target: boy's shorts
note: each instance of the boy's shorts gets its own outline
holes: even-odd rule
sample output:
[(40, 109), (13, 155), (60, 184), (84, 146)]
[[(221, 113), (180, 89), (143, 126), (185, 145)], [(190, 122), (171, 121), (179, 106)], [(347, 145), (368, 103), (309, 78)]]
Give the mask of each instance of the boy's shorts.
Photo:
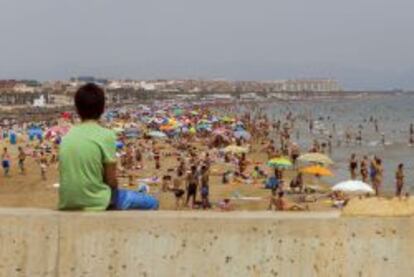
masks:
[(111, 204), (110, 207), (111, 209), (122, 210), (128, 210), (132, 209), (141, 210), (157, 210), (159, 207), (159, 201), (154, 197), (146, 193), (131, 190), (123, 189), (112, 190)]

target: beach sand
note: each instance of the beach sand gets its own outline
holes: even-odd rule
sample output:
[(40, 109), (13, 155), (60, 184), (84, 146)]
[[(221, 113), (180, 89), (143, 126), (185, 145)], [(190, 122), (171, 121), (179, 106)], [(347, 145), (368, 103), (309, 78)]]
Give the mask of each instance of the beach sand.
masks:
[[(42, 180), (40, 173), (40, 166), (33, 158), (27, 157), (26, 164), (26, 175), (20, 175), (17, 165), (17, 145), (2, 144), (2, 147), (7, 146), (12, 157), (12, 165), (9, 177), (0, 176), (0, 206), (5, 207), (32, 207), (56, 209), (58, 200), (58, 189), (53, 186), (59, 182), (58, 169), (57, 164), (50, 165), (47, 170), (47, 180)], [(225, 198), (231, 198), (234, 209), (239, 210), (250, 210), (254, 211), (267, 209), (269, 201), (270, 191), (263, 188), (263, 179), (252, 183), (246, 183), (241, 180), (234, 180), (228, 184), (221, 184), (223, 168), (233, 167), (230, 165), (217, 164), (212, 166), (210, 178), (210, 200), (213, 205)], [(156, 176), (160, 178), (164, 175), (169, 174), (175, 177), (175, 170), (178, 164), (175, 156), (164, 156), (161, 160), (161, 170), (156, 170), (154, 161), (150, 160), (144, 162), (144, 169), (134, 170), (135, 179), (142, 179)], [(172, 192), (161, 192), (159, 184), (150, 184), (151, 194), (155, 195), (160, 201), (160, 210), (171, 210), (175, 209), (175, 198)], [(256, 163), (264, 164), (267, 160), (267, 155), (261, 149), (261, 145), (253, 145), (253, 152), (248, 154), (247, 157), (250, 162), (247, 168), (247, 172), (251, 172)], [(317, 201), (319, 202), (306, 203), (309, 209), (318, 211), (331, 210), (331, 203), (326, 201)], [(119, 178), (119, 184), (121, 188), (136, 189), (136, 187), (129, 187), (127, 175)], [(172, 147), (165, 143), (159, 143), (163, 153), (174, 151)], [(285, 182), (288, 184), (290, 179), (294, 176), (295, 172), (288, 170), (284, 173)], [(298, 194), (286, 195), (289, 201), (298, 201)], [(202, 151), (207, 149), (205, 146), (195, 143), (195, 146)], [(315, 183), (314, 178), (308, 178), (308, 183)], [(265, 166), (262, 167), (271, 173), (272, 169)], [(327, 188), (326, 184), (320, 186)]]

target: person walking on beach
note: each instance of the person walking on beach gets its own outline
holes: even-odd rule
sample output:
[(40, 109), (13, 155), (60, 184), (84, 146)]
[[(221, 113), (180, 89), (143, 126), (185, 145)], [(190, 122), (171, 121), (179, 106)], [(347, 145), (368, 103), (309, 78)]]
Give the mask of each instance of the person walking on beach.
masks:
[(377, 196), (379, 196), (379, 192), (382, 184), (383, 177), (383, 173), (382, 160), (378, 158), (376, 158), (374, 166), (375, 168), (375, 175), (373, 185), (376, 195)]
[(374, 184), (376, 176), (376, 157), (374, 156), (370, 162), (369, 170), (370, 180), (373, 187), (374, 187)]
[(351, 179), (351, 180), (355, 180), (356, 178), (358, 166), (358, 162), (355, 154), (352, 154), (349, 163), (349, 168)]
[(6, 146), (3, 150), (2, 156), (1, 157), (2, 161), (2, 165), (5, 177), (9, 177), (10, 165), (10, 155), (9, 155), (7, 147)]
[(194, 208), (196, 202), (197, 194), (197, 190), (199, 182), (199, 175), (197, 171), (197, 166), (193, 165), (191, 167), (191, 172), (188, 174), (187, 179), (187, 192), (186, 203), (187, 207), (189, 204), (190, 198), (192, 199), (191, 206), (189, 207)]
[(369, 176), (368, 168), (369, 160), (367, 156), (364, 156), (360, 163), (360, 172), (362, 180), (362, 182), (367, 183), (368, 181), (368, 174)]
[(399, 164), (395, 175), (396, 179), (396, 195), (397, 197), (401, 197), (402, 191), (404, 184), (404, 177), (405, 179), (404, 170), (404, 164), (400, 163), (402, 164)]
[(18, 148), (18, 165), (20, 170), (20, 174), (24, 175), (25, 173), (25, 163), (24, 165), (26, 158), (26, 154), (24, 150), (20, 145)]
[(42, 151), (40, 152), (39, 163), (41, 172), (41, 176), (44, 181), (47, 179), (46, 175), (46, 171), (48, 164), (47, 158), (44, 152)]
[(209, 171), (208, 167), (204, 165), (201, 169), (201, 186), (200, 191), (202, 202), (202, 208), (205, 209), (210, 208), (209, 193)]
[(180, 168), (177, 172), (177, 176), (173, 179), (173, 192), (175, 197), (176, 203), (176, 208), (177, 210), (181, 208), (180, 207), (184, 206), (184, 201), (183, 197), (185, 193), (185, 190), (183, 189), (184, 181), (184, 174), (182, 170)]

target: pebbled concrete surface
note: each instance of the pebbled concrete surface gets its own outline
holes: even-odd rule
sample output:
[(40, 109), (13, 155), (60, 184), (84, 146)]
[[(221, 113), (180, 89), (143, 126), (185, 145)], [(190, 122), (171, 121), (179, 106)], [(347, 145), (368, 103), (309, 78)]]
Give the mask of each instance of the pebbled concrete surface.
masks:
[(413, 276), (414, 265), (411, 261), (414, 253), (414, 218), (407, 217), (385, 218), (363, 217), (342, 217), (336, 212), (277, 213), (273, 212), (176, 212), (172, 211), (150, 212), (116, 212), (94, 213), (61, 212), (36, 209), (0, 209), (0, 276)]

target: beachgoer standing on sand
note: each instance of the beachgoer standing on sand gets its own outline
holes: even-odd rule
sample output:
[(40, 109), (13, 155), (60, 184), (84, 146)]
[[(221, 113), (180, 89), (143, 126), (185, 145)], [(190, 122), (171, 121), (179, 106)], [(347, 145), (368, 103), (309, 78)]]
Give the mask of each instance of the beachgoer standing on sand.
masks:
[(201, 169), (201, 186), (200, 191), (202, 202), (202, 208), (205, 209), (210, 208), (209, 193), (209, 171), (208, 167), (204, 165)]
[(375, 165), (374, 163), (376, 173), (374, 179), (374, 184), (373, 182), (374, 189), (376, 193), (376, 196), (379, 196), (379, 192), (382, 184), (383, 177), (383, 173), (382, 160), (378, 158), (376, 158)]
[(370, 180), (373, 187), (374, 187), (375, 180), (377, 172), (376, 174), (376, 157), (374, 156), (371, 161), (370, 164), (369, 170)]
[(379, 131), (378, 120), (376, 119), (374, 119), (374, 124), (375, 132), (378, 133), (379, 133)]
[(187, 207), (189, 204), (190, 198), (192, 199), (191, 206), (189, 207), (194, 208), (196, 202), (197, 194), (197, 190), (199, 182), (199, 175), (197, 171), (197, 167), (194, 165), (191, 166), (191, 167), (191, 172), (188, 174), (187, 179), (187, 192), (186, 203)]
[(24, 165), (26, 157), (26, 154), (24, 150), (20, 145), (18, 148), (18, 165), (20, 170), (20, 174), (24, 175), (25, 173), (25, 165)]
[(9, 177), (10, 165), (10, 155), (9, 155), (7, 147), (6, 146), (3, 150), (2, 157), (1, 155), (2, 161), (2, 165), (5, 177)]
[(154, 150), (153, 154), (154, 156), (155, 165), (155, 169), (159, 170), (161, 168), (160, 159), (160, 154), (158, 150)]
[(294, 190), (299, 189), (299, 193), (302, 193), (304, 188), (303, 175), (302, 171), (301, 173), (300, 171), (296, 176), (296, 177), (291, 180), (290, 185), (291, 191), (296, 191)]
[(358, 162), (355, 154), (352, 154), (349, 163), (349, 168), (351, 179), (351, 180), (355, 180), (357, 176)]
[(298, 145), (296, 144), (292, 144), (291, 150), (290, 153), (291, 151), (290, 157), (291, 155), (291, 159), (295, 168), (296, 168), (297, 162), (297, 160), (300, 155), (300, 150)]
[(137, 165), (136, 167), (140, 169), (142, 169), (143, 166), (142, 161), (142, 154), (139, 144), (136, 148), (135, 146), (134, 152), (135, 156), (135, 161)]
[(404, 166), (401, 162), (401, 164), (399, 164), (395, 175), (396, 179), (396, 195), (397, 197), (401, 197), (402, 190), (404, 185), (404, 177), (405, 179), (404, 170)]
[(271, 191), (271, 193), (269, 201), (268, 210), (273, 210), (273, 206), (274, 206), (276, 210), (277, 208), (277, 200), (276, 196), (277, 194), (277, 190), (276, 188), (272, 188)]
[(360, 163), (360, 172), (362, 179), (363, 182), (366, 183), (368, 182), (368, 174), (369, 176), (368, 168), (369, 160), (367, 156), (364, 156)]
[(246, 177), (244, 173), (246, 169), (247, 165), (246, 154), (244, 153), (242, 153), (241, 157), (238, 161), (239, 173), (240, 177), (245, 178), (246, 178)]
[(174, 178), (173, 183), (173, 191), (175, 196), (176, 204), (176, 208), (177, 210), (181, 208), (180, 207), (184, 206), (183, 195), (185, 194), (185, 190), (183, 189), (184, 181), (184, 174), (182, 170), (178, 170), (177, 172), (177, 176)]
[(45, 180), (47, 179), (46, 175), (46, 171), (48, 164), (47, 158), (43, 151), (40, 152), (39, 163), (41, 171), (41, 176), (43, 180)]
[(86, 84), (78, 89), (75, 95), (75, 104), (77, 112), (81, 119), (81, 123), (72, 127), (69, 132), (63, 139), (59, 151), (59, 172), (60, 176), (59, 197), (59, 209), (66, 210), (101, 211), (109, 209), (125, 210), (130, 209), (158, 209), (159, 201), (145, 192), (141, 192), (122, 189), (118, 189), (116, 146), (116, 136), (113, 131), (103, 128), (98, 122), (105, 109), (105, 93), (100, 87), (94, 84)]

